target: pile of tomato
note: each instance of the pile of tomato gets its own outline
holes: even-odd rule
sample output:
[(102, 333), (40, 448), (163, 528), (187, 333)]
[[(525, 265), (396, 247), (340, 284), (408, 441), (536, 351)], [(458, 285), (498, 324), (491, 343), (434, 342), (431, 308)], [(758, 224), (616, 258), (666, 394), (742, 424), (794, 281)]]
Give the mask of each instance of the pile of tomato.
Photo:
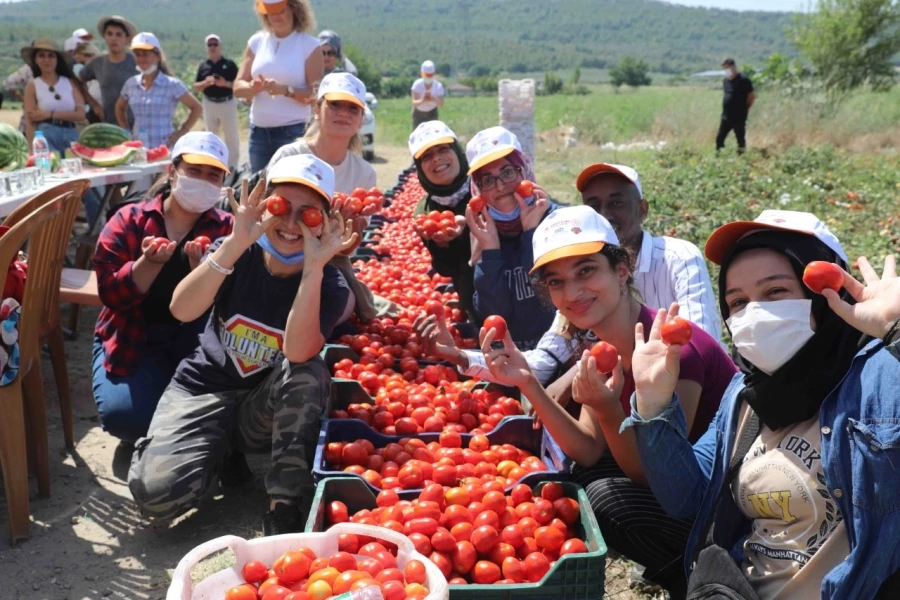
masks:
[(360, 475), (373, 487), (386, 490), (395, 489), (420, 489), (435, 484), (454, 487), (459, 481), (476, 479), (483, 484), (495, 482), (505, 488), (513, 485), (528, 474), (548, 470), (540, 458), (511, 444), (491, 444), (487, 436), (480, 434), (472, 436), (467, 448), (463, 448), (462, 438), (459, 432), (446, 427), (440, 434), (439, 441), (427, 443), (418, 438), (405, 438), (377, 449), (371, 441), (362, 439), (351, 442), (331, 442), (325, 445), (324, 458), (331, 469)]

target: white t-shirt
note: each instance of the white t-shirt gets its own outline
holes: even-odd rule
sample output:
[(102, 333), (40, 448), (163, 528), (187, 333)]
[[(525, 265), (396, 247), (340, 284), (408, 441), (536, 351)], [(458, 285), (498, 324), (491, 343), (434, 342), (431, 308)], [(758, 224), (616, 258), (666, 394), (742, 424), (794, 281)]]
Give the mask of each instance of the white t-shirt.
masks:
[[(278, 38), (272, 33), (261, 31), (253, 35), (248, 42), (248, 47), (254, 55), (251, 71), (252, 78), (262, 75), (279, 83), (299, 89), (307, 87), (305, 68), (306, 62), (311, 53), (319, 48), (318, 38), (296, 31), (284, 38)], [(250, 112), (250, 124), (261, 127), (277, 127), (291, 125), (309, 121), (312, 111), (311, 107), (284, 96), (272, 96), (265, 91), (253, 97)]]
[(54, 86), (54, 92), (49, 91), (49, 85), (39, 77), (34, 79), (35, 90), (38, 108), (44, 111), (67, 112), (76, 110), (75, 99), (71, 81), (66, 77), (60, 77)]
[[(432, 98), (442, 98), (445, 94), (444, 87), (441, 82), (433, 78), (429, 80), (424, 78), (419, 78), (414, 83), (411, 88), (412, 93), (415, 98), (419, 98), (423, 97), (426, 91), (430, 92)], [(420, 104), (416, 109), (422, 112), (428, 112), (438, 108), (437, 102), (428, 101)]]
[[(370, 189), (376, 186), (376, 173), (373, 167), (358, 154), (348, 152), (343, 162), (338, 165), (332, 165), (335, 172), (335, 191), (349, 194), (356, 188)], [(304, 140), (299, 140), (290, 144), (283, 146), (275, 153), (270, 161), (270, 166), (282, 158), (289, 156), (303, 154), (312, 154), (311, 150)]]

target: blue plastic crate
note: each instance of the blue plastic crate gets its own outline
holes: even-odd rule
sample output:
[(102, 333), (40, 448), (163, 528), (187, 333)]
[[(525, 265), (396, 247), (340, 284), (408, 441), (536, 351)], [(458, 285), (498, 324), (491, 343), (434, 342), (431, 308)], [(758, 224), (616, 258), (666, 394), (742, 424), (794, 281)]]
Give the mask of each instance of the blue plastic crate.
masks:
[[(493, 431), (486, 434), (491, 444), (512, 444), (541, 458), (548, 470), (527, 475), (518, 482), (532, 485), (546, 479), (548, 475), (555, 479), (567, 479), (569, 472), (569, 461), (556, 442), (543, 428), (534, 430), (531, 417), (507, 417)], [(413, 437), (423, 440), (426, 444), (439, 439), (439, 433), (426, 433), (413, 436), (387, 436), (376, 432), (363, 422), (355, 419), (331, 419), (324, 423), (320, 433), (312, 469), (314, 480), (319, 481), (327, 477), (356, 477), (376, 494), (381, 490), (369, 484), (359, 475), (332, 470), (326, 462), (324, 452), (327, 444), (333, 442), (348, 442), (363, 439), (370, 441), (377, 449), (404, 438)], [(473, 434), (462, 434), (462, 447), (467, 448)], [(405, 490), (414, 498), (421, 489)]]

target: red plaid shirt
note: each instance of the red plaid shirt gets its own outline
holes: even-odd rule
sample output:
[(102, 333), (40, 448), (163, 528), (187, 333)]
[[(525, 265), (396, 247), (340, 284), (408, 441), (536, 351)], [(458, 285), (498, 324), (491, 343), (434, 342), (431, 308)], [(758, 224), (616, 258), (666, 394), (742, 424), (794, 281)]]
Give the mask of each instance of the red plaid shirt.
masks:
[[(146, 201), (121, 208), (105, 226), (100, 234), (93, 262), (97, 277), (99, 295), (104, 307), (101, 311), (95, 329), (95, 335), (99, 337), (105, 353), (104, 365), (109, 374), (126, 375), (133, 373), (141, 356), (145, 337), (145, 325), (141, 306), (147, 294), (139, 292), (132, 278), (132, 270), (136, 261), (142, 256), (142, 240), (147, 236), (167, 237), (163, 211), (162, 197), (159, 195)], [(202, 215), (192, 229), (194, 237), (204, 235), (214, 241), (231, 233), (233, 224), (233, 215), (217, 209), (210, 209)]]

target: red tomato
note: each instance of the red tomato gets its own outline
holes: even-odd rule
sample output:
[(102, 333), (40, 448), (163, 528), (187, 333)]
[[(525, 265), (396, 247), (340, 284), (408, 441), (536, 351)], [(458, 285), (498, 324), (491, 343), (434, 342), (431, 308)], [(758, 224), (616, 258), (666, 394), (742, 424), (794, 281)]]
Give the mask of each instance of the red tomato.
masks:
[(433, 315), (440, 319), (443, 318), (444, 309), (442, 303), (436, 300), (430, 300), (425, 303), (424, 308), (426, 314)]
[(414, 559), (407, 562), (407, 563), (404, 569), (404, 573), (407, 583), (415, 583), (424, 584), (426, 577), (426, 571), (424, 563)]
[(257, 588), (249, 583), (239, 585), (230, 588), (225, 592), (224, 600), (257, 600)]
[(492, 584), (501, 579), (501, 574), (500, 567), (489, 561), (478, 561), (475, 565), (472, 571), (472, 579), (473, 583), (482, 584)]
[(301, 213), (301, 219), (305, 226), (312, 228), (317, 227), (323, 223), (323, 214), (319, 209), (312, 207), (306, 207)]
[(543, 525), (549, 524), (555, 515), (553, 504), (547, 500), (542, 498), (537, 498), (531, 508), (530, 515), (534, 520)]
[(597, 370), (601, 373), (610, 373), (614, 369), (618, 362), (618, 353), (616, 348), (612, 345), (604, 341), (599, 341), (590, 349), (590, 354), (595, 360), (597, 364)]
[(493, 315), (486, 318), (483, 325), (484, 329), (488, 331), (492, 328), (496, 330), (495, 339), (497, 341), (501, 341), (506, 336), (507, 330), (507, 324), (504, 318), (496, 315)]
[(333, 567), (342, 573), (347, 571), (356, 570), (356, 560), (353, 555), (346, 552), (337, 552), (329, 558), (328, 566)]
[(265, 591), (265, 593), (261, 596), (261, 600), (284, 600), (293, 593), (291, 589), (278, 585), (273, 585)]
[(211, 241), (209, 237), (205, 236), (197, 236), (193, 241), (201, 246), (202, 251), (206, 251), (209, 247), (211, 245)]
[(530, 502), (532, 499), (532, 491), (530, 487), (524, 484), (517, 484), (512, 490), (510, 494), (513, 501), (516, 506), (525, 502)]
[(242, 578), (248, 583), (258, 583), (263, 581), (268, 578), (268, 567), (260, 561), (249, 561), (242, 567)]
[(327, 520), (329, 524), (343, 523), (349, 521), (348, 509), (344, 503), (339, 501), (333, 501), (327, 506), (326, 513)]
[(352, 442), (345, 445), (342, 449), (342, 462), (345, 466), (354, 465), (364, 465), (368, 457), (368, 453), (364, 446), (356, 442)]
[(469, 201), (468, 205), (474, 212), (478, 213), (485, 209), (487, 205), (487, 200), (483, 196), (477, 195), (472, 197)]
[(358, 552), (360, 545), (358, 537), (354, 534), (343, 534), (339, 534), (338, 546), (338, 550), (352, 554), (356, 554)]
[(153, 240), (153, 244), (154, 244), (157, 252), (166, 246), (171, 242), (166, 238), (162, 237), (158, 237)]
[(290, 204), (286, 199), (279, 195), (271, 195), (266, 201), (266, 209), (272, 216), (282, 216), (287, 215), (290, 211)]
[(470, 540), (477, 550), (482, 554), (486, 554), (499, 542), (500, 537), (496, 529), (489, 525), (483, 525), (478, 527), (472, 532)]
[(458, 542), (455, 550), (451, 555), (451, 559), (454, 571), (463, 575), (469, 573), (476, 563), (477, 557), (477, 552), (474, 546), (470, 541), (463, 540)]
[(454, 537), (446, 528), (441, 527), (431, 538), (431, 541), (433, 549), (443, 553), (451, 553), (456, 547), (457, 540)]
[(568, 554), (587, 553), (588, 549), (585, 543), (581, 539), (573, 538), (564, 542), (560, 549), (559, 553), (560, 557)]
[(516, 193), (523, 198), (529, 198), (533, 196), (534, 190), (534, 183), (528, 180), (524, 180), (518, 183), (516, 190)]
[(290, 584), (302, 580), (308, 576), (311, 559), (305, 554), (298, 550), (286, 552), (279, 567), (275, 569), (276, 574), (280, 581)]
[(552, 526), (541, 526), (535, 532), (535, 541), (539, 548), (554, 551), (558, 551), (565, 541), (565, 534), (557, 528)]
[[(664, 344), (669, 345), (683, 345), (690, 341), (692, 334), (692, 326), (690, 322), (680, 317), (676, 316), (663, 324), (661, 331), (661, 337)], [(823, 263), (827, 265), (832, 263)]]
[(523, 575), (521, 563), (516, 557), (508, 557), (503, 560), (501, 567), (502, 574), (505, 579), (509, 579), (517, 583), (521, 583), (523, 580)]
[(548, 558), (539, 552), (531, 552), (522, 562), (523, 573), (526, 581), (531, 582), (539, 582), (550, 569), (550, 562)]
[(547, 482), (541, 489), (541, 497), (551, 502), (554, 502), (558, 499), (564, 497), (564, 488), (560, 483), (554, 482)]
[(555, 514), (562, 522), (568, 526), (572, 525), (578, 521), (580, 517), (580, 509), (577, 501), (572, 498), (563, 497), (553, 501), (553, 507)]
[(362, 200), (369, 195), (369, 192), (363, 188), (356, 188), (352, 190), (351, 195), (354, 198)]
[(806, 267), (802, 277), (804, 284), (816, 293), (821, 294), (824, 289), (831, 289), (838, 293), (843, 286), (844, 282), (844, 272), (839, 266), (833, 263), (822, 261), (812, 261)]

